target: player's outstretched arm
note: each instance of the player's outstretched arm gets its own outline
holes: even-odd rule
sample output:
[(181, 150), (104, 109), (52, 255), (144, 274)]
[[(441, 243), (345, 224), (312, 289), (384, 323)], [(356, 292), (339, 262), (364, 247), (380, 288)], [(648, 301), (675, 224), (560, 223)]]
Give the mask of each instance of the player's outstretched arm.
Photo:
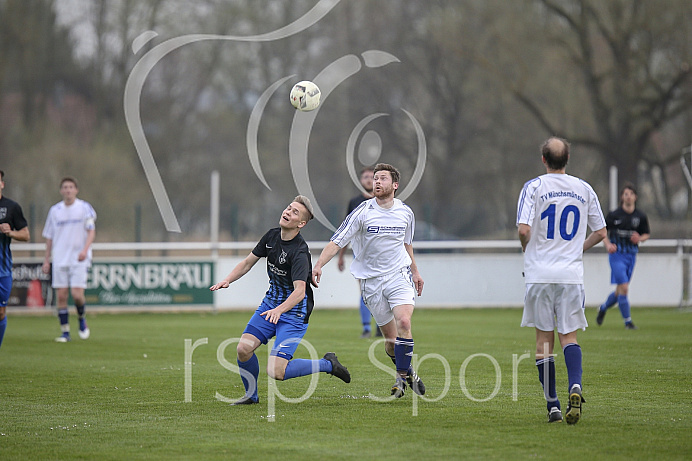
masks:
[(317, 287), (320, 281), (322, 273), (322, 267), (325, 265), (339, 252), (340, 248), (338, 245), (331, 241), (325, 246), (322, 252), (312, 271), (312, 281), (313, 285)]
[(251, 253), (242, 261), (220, 282), (210, 287), (210, 291), (215, 291), (224, 288), (228, 288), (230, 284), (239, 279), (249, 271), (257, 262), (260, 258)]

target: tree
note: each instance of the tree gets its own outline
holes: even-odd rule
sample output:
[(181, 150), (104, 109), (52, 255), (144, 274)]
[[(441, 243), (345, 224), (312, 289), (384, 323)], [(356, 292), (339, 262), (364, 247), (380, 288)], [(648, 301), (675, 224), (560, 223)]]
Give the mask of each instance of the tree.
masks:
[(691, 63), (692, 5), (687, 1), (669, 0), (663, 3), (652, 0), (610, 0), (606, 2), (591, 0), (530, 0), (529, 7), (544, 20), (539, 32), (548, 36), (557, 55), (551, 55), (540, 72), (567, 74), (574, 71), (579, 77), (580, 88), (575, 89), (564, 86), (564, 93), (576, 92), (584, 96), (579, 105), (585, 115), (594, 121), (570, 125), (541, 94), (521, 79), (510, 84), (512, 93), (549, 134), (562, 134), (574, 143), (592, 148), (602, 156), (605, 164), (617, 165), (623, 180), (638, 182), (638, 169), (642, 164), (648, 168), (666, 161), (651, 145), (652, 136), (676, 119), (692, 109)]
[(72, 50), (67, 30), (57, 25), (52, 1), (36, 0), (6, 0), (0, 2), (0, 97), (9, 92), (20, 92), (22, 99), (23, 123), (28, 127), (32, 126), (36, 120), (42, 116), (46, 100), (50, 97), (58, 84), (69, 83), (75, 72), (72, 56)]

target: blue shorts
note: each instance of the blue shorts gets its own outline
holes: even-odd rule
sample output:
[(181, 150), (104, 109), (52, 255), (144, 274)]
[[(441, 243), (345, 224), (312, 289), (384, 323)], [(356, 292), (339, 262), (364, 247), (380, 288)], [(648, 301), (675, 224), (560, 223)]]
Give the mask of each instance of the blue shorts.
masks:
[(630, 282), (636, 261), (636, 253), (620, 253), (617, 252), (609, 254), (609, 260), (611, 268), (611, 284), (624, 284)]
[(0, 307), (5, 307), (8, 303), (11, 291), (12, 285), (12, 275), (7, 275), (9, 276), (0, 277)]
[(255, 312), (246, 327), (243, 333), (248, 333), (259, 339), (263, 344), (267, 344), (272, 337), (276, 336), (274, 346), (270, 353), (272, 355), (291, 360), (299, 343), (307, 331), (308, 323), (303, 323), (303, 319), (298, 318), (286, 313), (282, 314), (277, 324), (273, 324), (260, 314), (275, 307), (269, 304), (265, 298)]

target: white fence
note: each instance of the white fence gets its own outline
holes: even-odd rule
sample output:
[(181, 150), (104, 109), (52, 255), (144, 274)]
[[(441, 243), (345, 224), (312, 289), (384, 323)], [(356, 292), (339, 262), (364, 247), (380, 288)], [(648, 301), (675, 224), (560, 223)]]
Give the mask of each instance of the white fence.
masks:
[[(520, 307), (524, 298), (523, 258), (518, 241), (499, 241), (439, 241), (414, 243), (417, 264), (425, 281), (424, 295), (417, 300), (417, 307)], [(692, 285), (690, 270), (690, 255), (692, 240), (650, 240), (642, 245), (630, 289), (630, 301), (633, 306), (677, 306), (687, 304)], [(205, 259), (214, 263), (214, 279), (220, 281), (254, 246), (254, 242), (223, 242), (216, 245), (206, 242), (181, 243), (164, 242), (160, 243), (94, 243), (94, 261), (127, 259), (144, 262), (153, 258), (160, 261), (170, 258), (180, 262), (182, 252), (192, 252), (196, 260)], [(252, 309), (258, 305), (268, 286), (264, 262), (260, 261), (250, 273), (227, 289), (215, 293), (213, 307), (220, 309)], [(338, 272), (336, 258), (325, 267), (320, 288), (315, 291), (316, 305), (320, 308), (357, 307), (359, 294), (357, 284), (348, 271)], [(584, 255), (586, 302), (587, 306), (598, 306), (612, 290), (608, 259), (603, 247), (599, 245)], [(16, 244), (12, 246), (16, 261), (39, 260), (26, 256), (31, 252), (41, 255), (44, 248), (42, 244)], [(314, 261), (326, 242), (310, 242)], [(160, 256), (132, 256), (142, 252), (159, 252)], [(239, 256), (224, 256), (231, 250)], [(167, 255), (175, 251), (176, 257)], [(100, 256), (105, 254), (122, 256)], [(351, 260), (347, 256), (347, 267)]]

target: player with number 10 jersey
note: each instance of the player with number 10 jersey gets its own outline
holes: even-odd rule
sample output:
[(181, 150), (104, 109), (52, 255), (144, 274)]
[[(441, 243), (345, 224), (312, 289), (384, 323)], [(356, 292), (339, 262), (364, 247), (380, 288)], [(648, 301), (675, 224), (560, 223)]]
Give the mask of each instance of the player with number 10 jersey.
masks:
[(532, 227), (532, 236), (527, 245), (524, 260), (524, 271), (527, 283), (544, 283), (583, 284), (583, 268), (582, 255), (587, 226), (593, 231), (605, 227), (605, 220), (596, 194), (590, 185), (579, 178), (565, 174), (548, 173), (528, 181), (524, 186), (520, 195), (518, 205), (517, 224), (526, 224)]
[[(582, 253), (606, 238), (605, 222), (597, 196), (590, 185), (577, 177), (567, 175), (565, 171), (569, 158), (569, 142), (553, 136), (541, 146), (542, 160), (547, 173), (527, 182), (520, 193), (517, 215), (518, 236), (524, 251), (524, 269), (526, 288), (521, 326), (536, 328), (536, 366), (546, 399), (548, 422), (559, 422), (563, 420), (560, 403), (557, 396), (554, 357), (555, 328), (562, 348), (568, 374), (569, 404), (565, 419), (568, 424), (575, 424), (580, 420), (582, 404), (582, 352), (577, 340), (577, 330), (588, 327), (584, 311), (583, 268)], [(587, 239), (587, 227), (593, 231)]]

